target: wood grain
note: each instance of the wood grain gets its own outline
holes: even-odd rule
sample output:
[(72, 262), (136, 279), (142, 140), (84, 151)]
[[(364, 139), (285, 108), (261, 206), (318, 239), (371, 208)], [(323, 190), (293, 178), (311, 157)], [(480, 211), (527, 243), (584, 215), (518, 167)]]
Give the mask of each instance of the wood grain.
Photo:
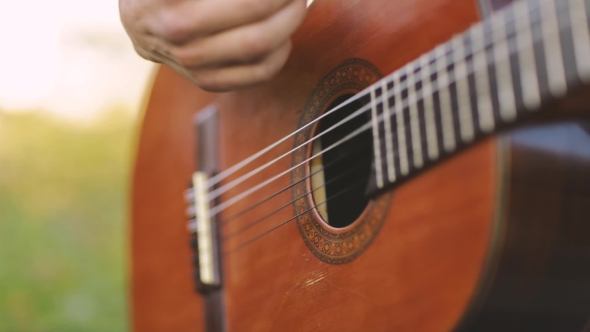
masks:
[[(319, 260), (304, 243), (294, 221), (247, 245), (224, 256), (223, 265), (228, 331), (447, 331), (453, 329), (475, 303), (493, 251), (497, 202), (504, 193), (499, 185), (504, 175), (501, 163), (504, 153), (497, 138), (490, 138), (395, 189), (385, 221), (377, 237), (360, 256), (346, 264), (332, 265)], [(214, 100), (219, 109), (220, 167), (226, 169), (296, 130), (306, 102), (320, 80), (343, 60), (362, 57), (384, 73), (390, 73), (478, 20), (476, 2), (469, 0), (370, 0), (316, 0), (309, 10), (306, 21), (293, 38), (293, 52), (285, 68), (275, 79), (258, 87), (216, 95), (205, 93), (165, 67), (161, 67), (142, 126), (134, 175), (132, 196), (131, 253), (132, 257), (131, 276), (133, 326), (135, 331), (202, 331), (204, 327), (202, 300), (193, 290), (190, 253), (182, 195), (194, 168), (193, 114)], [(294, 216), (293, 207), (286, 208), (236, 236), (226, 236), (291, 200), (290, 191), (285, 191), (266, 203), (231, 221), (223, 219), (290, 185), (290, 176), (285, 176), (233, 205), (220, 215), (223, 249), (231, 249)], [(284, 158), (221, 196), (225, 200), (291, 167), (291, 158)], [(227, 179), (226, 183), (290, 150), (295, 144), (288, 140), (270, 153)]]
[(195, 293), (192, 277), (191, 252), (188, 244), (189, 238), (186, 229), (183, 194), (188, 185), (189, 175), (194, 170), (193, 127), (192, 117), (196, 110), (212, 101), (213, 95), (199, 91), (170, 69), (160, 67), (143, 121), (135, 164), (131, 197), (131, 308), (133, 329), (137, 331), (192, 331), (203, 325), (202, 300)]

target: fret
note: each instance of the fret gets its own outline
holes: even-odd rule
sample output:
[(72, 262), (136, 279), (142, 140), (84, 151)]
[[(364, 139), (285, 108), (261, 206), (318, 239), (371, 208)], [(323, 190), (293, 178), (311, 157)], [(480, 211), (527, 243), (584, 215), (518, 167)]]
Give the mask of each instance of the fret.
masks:
[(494, 129), (495, 126), (492, 102), (490, 96), (491, 92), (489, 84), (488, 69), (488, 62), (484, 40), (483, 25), (475, 26), (471, 31), (471, 37), (473, 49), (477, 50), (473, 56), (473, 58), (477, 96), (477, 103), (480, 129), (484, 132), (489, 132)]
[(394, 113), (396, 117), (397, 131), (398, 147), (398, 151), (400, 163), (400, 173), (403, 175), (408, 175), (409, 170), (406, 141), (406, 136), (404, 120), (403, 113), (403, 102), (401, 94), (400, 77), (400, 73), (396, 72), (394, 75), (394, 105), (395, 109)]
[[(533, 43), (533, 50), (535, 58), (539, 90), (539, 94), (541, 99), (541, 103), (543, 103), (548, 99), (553, 97), (549, 86), (549, 70), (547, 66), (549, 59), (546, 58), (545, 39), (544, 33), (545, 31), (542, 27), (543, 13), (537, 0), (530, 0), (526, 2), (529, 4), (529, 10)], [(544, 3), (548, 1), (544, 0)]]
[(452, 39), (454, 66), (455, 78), (456, 82), (457, 98), (458, 115), (461, 137), (464, 142), (471, 142), (474, 138), (474, 133), (472, 113), (470, 98), (467, 75), (467, 68), (465, 58), (465, 50), (463, 38), (463, 35), (457, 35)]
[(438, 158), (439, 154), (437, 132), (436, 134), (436, 129), (434, 113), (434, 109), (432, 93), (432, 86), (430, 82), (430, 67), (429, 54), (424, 54), (420, 59), (422, 88), (421, 90), (424, 107), (426, 130), (427, 146), (428, 156), (430, 160), (434, 160)]
[(396, 177), (394, 160), (393, 141), (393, 137), (391, 127), (391, 118), (389, 106), (389, 98), (387, 84), (387, 80), (383, 79), (381, 82), (381, 87), (383, 103), (384, 122), (385, 134), (386, 157), (387, 165), (387, 170), (388, 178), (389, 182), (396, 182)]
[(453, 123), (452, 110), (449, 88), (449, 80), (448, 75), (446, 72), (446, 53), (443, 45), (438, 45), (435, 50), (437, 77), (437, 85), (439, 96), (439, 106), (441, 111), (442, 125), (443, 146), (447, 152), (452, 151), (456, 148), (455, 136)]
[[(390, 125), (395, 131), (386, 139), (393, 148), (390, 157), (387, 142), (382, 143), (381, 149), (394, 162), (381, 160), (382, 167), (398, 176), (397, 182), (411, 177), (434, 164), (442, 156), (448, 156), (501, 129), (520, 118), (522, 112), (539, 110), (542, 104), (547, 105), (584, 81), (590, 82), (590, 0), (536, 0), (520, 0), (459, 36), (454, 36), (450, 42), (440, 45), (393, 75), (394, 80), (393, 93), (395, 122)], [(378, 186), (373, 184), (368, 188), (368, 193)], [(410, 128), (405, 128), (405, 116)]]
[(381, 151), (379, 141), (379, 124), (377, 110), (375, 91), (375, 87), (371, 87), (370, 94), (371, 103), (372, 119), (373, 141), (374, 152), (376, 172), (377, 187), (382, 188), (384, 184), (383, 181), (383, 176), (381, 160)]
[(575, 0), (570, 2), (569, 6), (570, 10), (571, 25), (573, 38), (574, 51), (579, 78), (583, 82), (590, 83), (590, 36), (588, 19), (590, 15), (590, 10), (587, 1), (579, 0)]
[[(513, 92), (516, 116), (515, 118), (525, 109), (523, 97), (522, 82), (521, 67), (519, 63), (519, 52), (517, 40), (517, 33), (520, 33), (517, 29), (517, 24), (513, 6), (509, 6), (505, 12), (505, 20), (506, 24), (504, 28), (506, 35), (509, 36), (507, 43), (511, 81)], [(515, 120), (507, 120), (511, 122)]]
[(567, 86), (569, 87), (579, 83), (578, 71), (576, 62), (575, 51), (573, 36), (573, 29), (570, 12), (570, 0), (566, 0), (564, 1), (560, 1), (556, 3), (557, 17), (557, 24), (560, 29), (558, 33), (560, 36), (562, 59), (563, 57), (564, 72)]
[(567, 91), (567, 87), (561, 46), (559, 30), (557, 22), (557, 11), (553, 0), (551, 0), (544, 6), (542, 6), (541, 11), (542, 23), (541, 23), (544, 39), (543, 39), (547, 71), (548, 73), (548, 84), (551, 94), (555, 97), (562, 97)]
[(407, 76), (408, 96), (407, 98), (409, 107), (410, 125), (410, 129), (412, 144), (413, 159), (414, 167), (419, 168), (423, 167), (423, 154), (421, 144), (422, 144), (419, 124), (419, 120), (417, 107), (417, 103), (414, 74), (414, 64), (413, 62), (408, 65), (407, 69), (408, 73)]
[(484, 24), (485, 38), (485, 42), (488, 47), (486, 49), (486, 56), (488, 60), (488, 69), (487, 67), (489, 93), (488, 96), (492, 106), (492, 116), (494, 123), (494, 129), (500, 126), (505, 122), (502, 120), (500, 106), (498, 78), (496, 74), (497, 70), (497, 64), (494, 55), (494, 46), (496, 45), (495, 34), (493, 30), (493, 22), (489, 20)]
[(496, 43), (493, 48), (496, 71), (500, 108), (500, 115), (504, 121), (512, 121), (517, 117), (514, 90), (512, 79), (512, 71), (510, 63), (510, 56), (508, 46), (506, 28), (507, 22), (505, 13), (501, 13), (493, 18), (492, 23), (494, 34), (494, 39)]
[(540, 107), (541, 101), (536, 65), (536, 61), (533, 47), (534, 43), (532, 35), (529, 14), (526, 1), (521, 1), (514, 4), (514, 16), (520, 18), (517, 22), (516, 30), (521, 32), (516, 34), (516, 40), (518, 47), (519, 64), (521, 71), (521, 87), (523, 94), (523, 102), (525, 107), (531, 111), (536, 110)]

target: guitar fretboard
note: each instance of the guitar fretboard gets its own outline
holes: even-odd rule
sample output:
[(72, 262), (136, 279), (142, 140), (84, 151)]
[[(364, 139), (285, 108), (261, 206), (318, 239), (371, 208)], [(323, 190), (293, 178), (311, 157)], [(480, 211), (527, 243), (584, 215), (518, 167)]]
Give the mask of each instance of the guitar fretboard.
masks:
[(514, 122), (536, 113), (546, 104), (563, 97), (572, 89), (590, 81), (590, 0), (529, 0), (516, 2), (428, 53), (373, 85), (370, 91), (374, 146), (374, 168), (368, 193), (372, 194), (401, 182), (425, 168)]

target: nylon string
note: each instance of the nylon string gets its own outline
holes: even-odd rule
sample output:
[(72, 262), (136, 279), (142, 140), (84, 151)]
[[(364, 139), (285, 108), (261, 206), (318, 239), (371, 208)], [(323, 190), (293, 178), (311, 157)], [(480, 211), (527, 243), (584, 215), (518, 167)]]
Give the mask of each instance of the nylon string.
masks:
[[(286, 220), (267, 230), (255, 236), (224, 252), (227, 253), (233, 252), (286, 224), (316, 207), (327, 203), (330, 199), (341, 195), (355, 187), (359, 186), (362, 182), (356, 183), (325, 200), (317, 204), (295, 216)], [(445, 85), (441, 86), (437, 86), (437, 89), (432, 89), (431, 95), (443, 88), (445, 88), (461, 79), (462, 79), (483, 68), (487, 68), (491, 64), (506, 59), (507, 55), (502, 57), (489, 59), (485, 64), (478, 67), (474, 66), (473, 70), (467, 72), (459, 77), (456, 76), (454, 80), (448, 80), (449, 82)], [(508, 57), (513, 54), (535, 46), (533, 45), (547, 37), (542, 35), (538, 38), (532, 37), (532, 43), (526, 45), (526, 47), (516, 47), (508, 52)], [(352, 134), (355, 136), (366, 130), (370, 129), (371, 120), (347, 136), (344, 139), (348, 140)], [(540, 24), (543, 19), (541, 14), (541, 20), (531, 21), (529, 26), (531, 29)], [(556, 16), (562, 16), (567, 9), (559, 8), (559, 10), (556, 14)], [(562, 25), (558, 25), (556, 30), (551, 31), (552, 34), (559, 33), (563, 27)], [(515, 28), (515, 34), (506, 36), (507, 40), (515, 36), (520, 31)], [(325, 149), (305, 161), (306, 162), (322, 154), (326, 149)], [(546, 2), (552, 2), (555, 0), (543, 0), (539, 2), (539, 4)], [(383, 114), (379, 118), (379, 123), (385, 120)], [(238, 235), (233, 233), (222, 238), (226, 238)], [(292, 203), (302, 197), (298, 197), (287, 204)], [(526, 12), (529, 14), (538, 9), (538, 8)], [(424, 97), (424, 95), (420, 98), (415, 98), (416, 102)], [(335, 143), (336, 144), (343, 144), (342, 140)], [(564, 27), (569, 28), (573, 26), (571, 24)], [(305, 194), (307, 195), (313, 191), (313, 190)], [(334, 146), (330, 146), (329, 148), (334, 148)], [(483, 47), (484, 51), (487, 47)]]
[[(367, 130), (372, 127), (371, 120), (350, 134), (333, 144), (300, 163), (282, 172), (263, 182), (251, 187), (219, 204), (214, 206), (210, 212), (211, 216), (216, 215), (241, 200), (307, 162), (337, 147)], [(466, 70), (463, 75), (455, 75), (454, 79), (448, 79), (446, 84), (437, 84), (436, 88), (431, 89), (427, 95), (422, 92), (421, 96), (413, 99), (414, 104), (426, 97), (430, 97), (442, 89), (447, 87), (476, 72), (480, 69), (485, 68), (494, 62), (506, 59), (506, 55), (500, 58), (494, 58), (479, 66), (473, 65), (473, 70)], [(258, 168), (218, 189), (226, 188), (224, 190), (218, 191), (214, 191), (210, 194), (211, 202), (220, 195), (240, 183), (244, 181), (243, 177), (250, 177), (262, 170), (261, 168), (270, 166), (270, 162)], [(338, 126), (342, 125), (344, 120), (349, 120), (364, 113), (369, 109), (371, 105), (367, 104), (344, 119), (337, 123)], [(296, 150), (311, 142), (326, 132), (323, 132), (318, 135), (277, 158), (271, 162), (275, 162)], [(409, 98), (407, 97), (397, 101), (402, 103), (402, 111), (407, 107)], [(383, 93), (376, 99), (376, 103), (381, 106), (383, 101)], [(514, 34), (505, 36), (507, 40), (515, 36), (519, 32), (516, 30)], [(402, 90), (407, 88), (407, 82), (403, 81), (400, 87)], [(382, 113), (378, 118), (378, 123), (384, 122), (384, 117)], [(396, 75), (403, 75), (399, 70), (390, 75), (392, 78)], [(410, 122), (410, 117), (404, 117), (404, 124), (406, 125)], [(535, 27), (539, 23), (538, 19), (536, 22), (531, 22), (531, 27)], [(391, 110), (390, 115), (392, 118), (398, 112)], [(438, 80), (438, 76), (435, 80), (431, 80), (430, 86)], [(327, 129), (330, 130), (335, 129), (335, 125)], [(490, 44), (494, 43), (496, 39), (502, 37), (496, 37)], [(478, 51), (485, 51), (485, 46)], [(471, 55), (475, 54), (477, 50), (474, 50)], [(544, 37), (532, 41), (535, 42)], [(421, 81), (417, 79), (415, 83)], [(469, 57), (469, 54), (464, 57)], [(386, 91), (391, 93), (391, 90)], [(417, 118), (422, 120), (422, 117)], [(378, 85), (374, 84), (372, 87)]]

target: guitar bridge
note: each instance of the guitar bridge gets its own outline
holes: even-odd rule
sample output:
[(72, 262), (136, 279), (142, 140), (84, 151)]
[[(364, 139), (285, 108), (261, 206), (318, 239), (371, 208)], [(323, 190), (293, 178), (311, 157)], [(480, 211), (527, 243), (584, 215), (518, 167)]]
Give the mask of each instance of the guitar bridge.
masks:
[(195, 265), (195, 272), (197, 280), (197, 289), (200, 291), (205, 291), (209, 288), (214, 287), (219, 287), (221, 283), (220, 279), (217, 237), (216, 226), (210, 216), (210, 203), (208, 197), (208, 191), (207, 184), (208, 176), (203, 172), (194, 172), (192, 179), (192, 187), (187, 193), (187, 199), (190, 204), (187, 213), (190, 218), (188, 225), (189, 232), (193, 237), (191, 245), (195, 253), (193, 261)]
[(196, 290), (207, 297), (221, 297), (222, 280), (219, 229), (215, 217), (210, 215), (210, 209), (215, 203), (209, 199), (209, 191), (216, 187), (208, 183), (209, 179), (216, 174), (218, 168), (217, 143), (217, 110), (215, 106), (210, 106), (197, 113), (195, 118), (197, 155), (196, 161), (197, 169), (192, 176), (190, 187), (186, 193), (185, 198), (189, 204), (187, 214), (189, 219), (188, 230), (191, 235), (190, 244), (193, 250), (193, 257), (192, 261), (194, 268), (193, 276)]

